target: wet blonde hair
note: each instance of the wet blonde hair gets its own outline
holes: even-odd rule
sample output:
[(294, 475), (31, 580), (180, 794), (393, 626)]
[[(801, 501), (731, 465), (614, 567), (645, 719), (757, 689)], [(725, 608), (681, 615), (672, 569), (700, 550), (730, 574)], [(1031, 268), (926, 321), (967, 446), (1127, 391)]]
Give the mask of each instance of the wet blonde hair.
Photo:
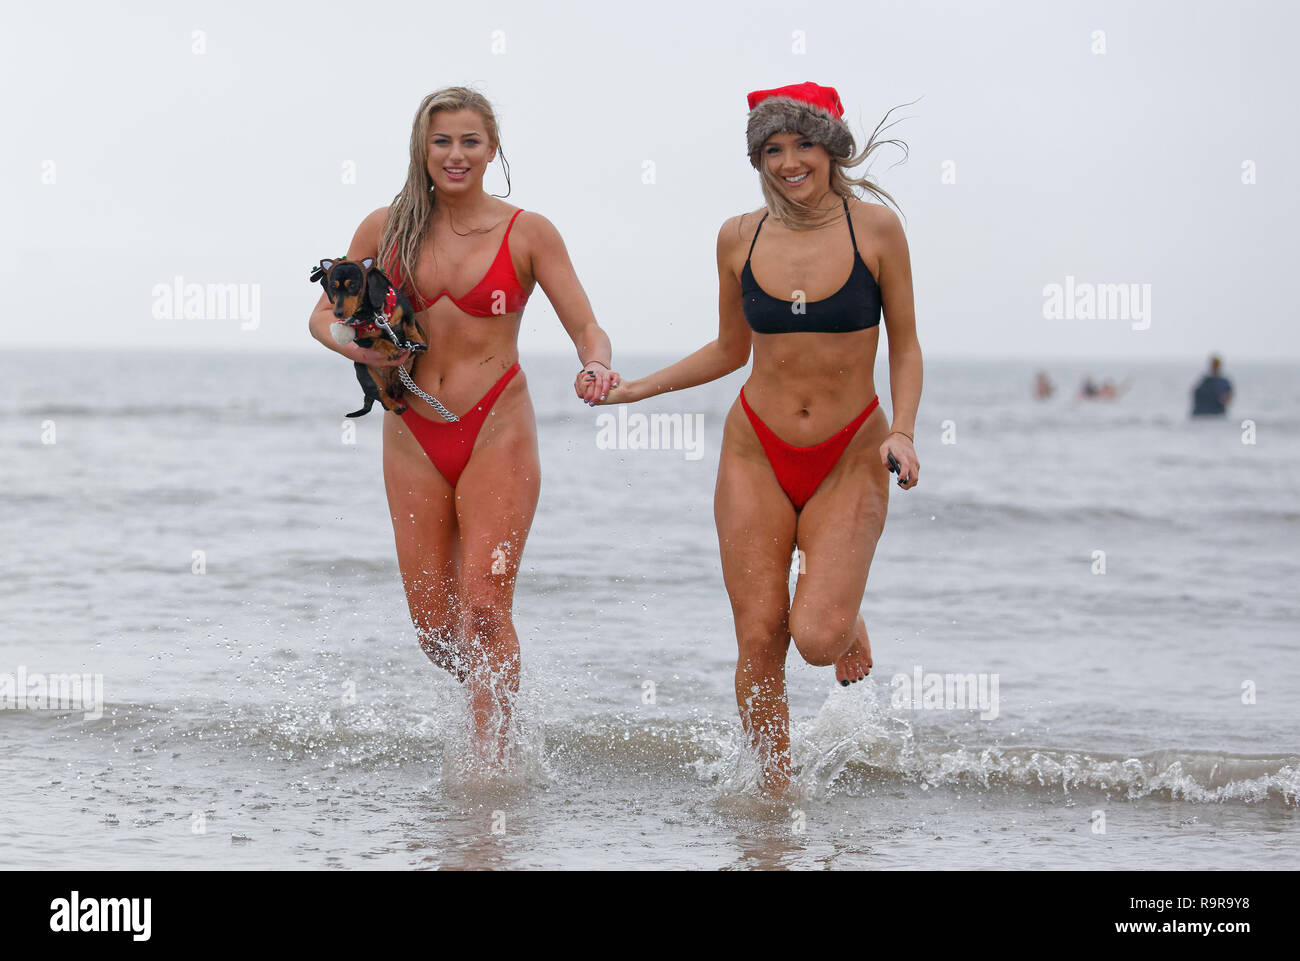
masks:
[(499, 130), (494, 110), (485, 96), (472, 88), (456, 86), (439, 89), (423, 98), (416, 112), (410, 137), (408, 172), (404, 187), (394, 198), (381, 236), (379, 248), (381, 269), (391, 274), (394, 266), (406, 285), (414, 289), (414, 273), (420, 250), (428, 229), (435, 203), (432, 180), (427, 170), (429, 129), (434, 114), (444, 111), (472, 110), (482, 117), (488, 142), (501, 156), (509, 194), (509, 168), (500, 146)]
[[(902, 213), (893, 197), (865, 175), (857, 178), (851, 174), (852, 169), (866, 161), (883, 144), (893, 144), (901, 148), (906, 159), (908, 151), (906, 143), (895, 139), (878, 140), (876, 136), (900, 121), (884, 126), (889, 116), (897, 106), (886, 113), (869, 138), (866, 146), (860, 154), (853, 155), (854, 143), (850, 132), (849, 157), (838, 157), (827, 151), (831, 162), (829, 184), (831, 191), (844, 198), (858, 195), (854, 188), (859, 188), (883, 201), (891, 203)], [(762, 159), (763, 143), (759, 145), (751, 156), (751, 162), (758, 170), (761, 188), (767, 210), (785, 225), (795, 230), (811, 229), (825, 224), (826, 212), (792, 200), (782, 193), (779, 178), (770, 172)]]

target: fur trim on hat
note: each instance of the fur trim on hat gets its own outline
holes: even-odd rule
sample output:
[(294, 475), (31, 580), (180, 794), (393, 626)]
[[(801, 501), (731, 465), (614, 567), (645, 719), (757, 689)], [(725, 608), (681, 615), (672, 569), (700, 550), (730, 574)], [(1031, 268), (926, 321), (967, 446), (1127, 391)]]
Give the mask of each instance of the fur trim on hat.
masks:
[(790, 97), (770, 97), (760, 102), (750, 113), (747, 125), (747, 143), (751, 162), (756, 169), (759, 165), (757, 153), (767, 139), (775, 133), (794, 133), (805, 136), (824, 147), (834, 156), (846, 158), (851, 155), (853, 144), (851, 133), (843, 122), (824, 109)]

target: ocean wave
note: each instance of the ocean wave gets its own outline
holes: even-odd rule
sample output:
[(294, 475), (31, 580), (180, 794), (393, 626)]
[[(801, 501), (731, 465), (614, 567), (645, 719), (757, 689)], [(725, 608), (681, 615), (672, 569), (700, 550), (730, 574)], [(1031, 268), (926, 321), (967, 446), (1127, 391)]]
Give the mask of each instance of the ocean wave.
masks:
[(850, 692), (833, 691), (816, 716), (801, 729), (796, 728), (792, 749), (795, 758), (804, 757), (804, 789), (810, 792), (827, 789), (842, 775), (858, 783), (882, 780), (909, 782), (925, 788), (957, 788), (990, 791), (1009, 788), (1062, 797), (1088, 796), (1133, 801), (1148, 799), (1200, 803), (1225, 802), (1278, 806), (1290, 809), (1300, 808), (1300, 754), (1253, 755), (1173, 748), (1128, 755), (1074, 748), (989, 745), (976, 748), (961, 744), (945, 734), (917, 734), (908, 722), (888, 713), (878, 701), (874, 685), (855, 698)]
[(1135, 800), (1149, 798), (1200, 803), (1235, 802), (1254, 804), (1275, 803), (1290, 809), (1300, 806), (1300, 757), (1289, 755), (1273, 756), (1243, 755), (1201, 751), (1162, 750), (1129, 756), (1070, 750), (1023, 748), (989, 748), (971, 750), (962, 748), (932, 757), (916, 756), (896, 772), (930, 787), (945, 785), (991, 788), (1007, 785), (1068, 795), (1091, 791), (1116, 799)]
[(1090, 403), (1074, 402), (1063, 408), (1044, 409), (999, 398), (990, 403), (977, 397), (969, 397), (964, 399), (969, 406), (949, 406), (952, 416), (965, 432), (995, 436), (1012, 433), (1049, 435), (1054, 437), (1102, 433), (1113, 434), (1127, 429), (1149, 433), (1154, 429), (1171, 434), (1183, 433), (1196, 439), (1219, 434), (1238, 434), (1243, 420), (1253, 420), (1257, 429), (1279, 434), (1295, 432), (1300, 426), (1300, 419), (1286, 409), (1248, 409), (1240, 406), (1222, 417), (1192, 418), (1188, 409), (1180, 406), (1149, 411), (1130, 409), (1104, 402)]
[[(943, 733), (915, 731), (910, 723), (883, 710), (874, 686), (861, 691), (833, 690), (815, 717), (791, 727), (795, 790), (806, 797), (837, 793), (868, 795), (883, 784), (983, 792), (1020, 791), (1051, 798), (1137, 802), (1151, 800), (1196, 804), (1237, 804), (1294, 810), (1300, 807), (1300, 754), (1241, 754), (1203, 749), (1170, 748), (1131, 754), (1095, 751), (1082, 747), (966, 745)], [(468, 780), (464, 703), (454, 689), (451, 697), (425, 699), (432, 713), (413, 712), (394, 703), (340, 707), (336, 695), (318, 707), (288, 702), (255, 709), (217, 705), (164, 708), (148, 705), (107, 705), (103, 718), (76, 726), (92, 735), (170, 751), (186, 745), (285, 765), (373, 770), (409, 765), (441, 766), (444, 784)], [(540, 699), (525, 697), (520, 706), (524, 733), (515, 745), (529, 780), (562, 780), (573, 774), (625, 777), (690, 778), (710, 783), (721, 797), (757, 795), (759, 768), (741, 738), (737, 721), (707, 715), (687, 720), (604, 715), (580, 722), (543, 722)], [(13, 734), (12, 725), (67, 726), (69, 716), (55, 712), (3, 712), (0, 717)]]
[(995, 502), (966, 498), (949, 498), (931, 508), (937, 520), (957, 526), (975, 528), (995, 524), (1019, 524), (1026, 525), (1059, 524), (1064, 521), (1077, 525), (1100, 524), (1120, 524), (1168, 529), (1202, 530), (1207, 521), (1269, 527), (1300, 523), (1300, 512), (1288, 505), (1229, 508), (1211, 504), (1199, 512), (1186, 505), (1170, 504), (1159, 513), (1088, 502), (1030, 505), (1023, 502)]
[(19, 408), (18, 415), (37, 417), (62, 417), (130, 419), (199, 417), (206, 421), (215, 415), (245, 415), (252, 417), (266, 413), (267, 404), (263, 402), (256, 404), (225, 399), (220, 403), (183, 403), (164, 399), (147, 403), (102, 404), (46, 403)]

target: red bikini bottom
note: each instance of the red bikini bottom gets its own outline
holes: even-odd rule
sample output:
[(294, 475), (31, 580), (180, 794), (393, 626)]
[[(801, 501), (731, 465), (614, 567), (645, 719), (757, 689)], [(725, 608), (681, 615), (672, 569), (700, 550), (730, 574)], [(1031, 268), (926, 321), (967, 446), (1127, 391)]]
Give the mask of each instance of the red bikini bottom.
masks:
[(493, 405), (512, 378), (522, 368), (516, 362), (489, 390), (471, 410), (452, 423), (433, 420), (417, 413), (409, 406), (400, 416), (438, 471), (454, 489), (469, 460), (477, 437)]
[(809, 447), (793, 446), (780, 439), (754, 412), (748, 404), (742, 387), (740, 394), (741, 403), (757, 435), (778, 481), (797, 511), (802, 508), (836, 464), (858, 429), (879, 404), (878, 396), (874, 397), (865, 409), (845, 427), (827, 440)]

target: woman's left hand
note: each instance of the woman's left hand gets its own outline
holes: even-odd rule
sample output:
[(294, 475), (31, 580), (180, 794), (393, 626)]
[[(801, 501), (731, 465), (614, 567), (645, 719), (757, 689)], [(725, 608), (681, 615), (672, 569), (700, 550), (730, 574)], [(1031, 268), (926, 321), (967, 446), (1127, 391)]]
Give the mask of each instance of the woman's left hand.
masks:
[(575, 380), (575, 391), (579, 399), (590, 406), (595, 406), (606, 399), (610, 391), (619, 385), (621, 379), (619, 374), (611, 370), (599, 361), (591, 361), (578, 374)]
[(888, 467), (888, 455), (892, 452), (899, 465), (899, 486), (906, 490), (915, 487), (919, 479), (919, 463), (912, 442), (905, 434), (898, 432), (891, 432), (879, 448), (882, 465)]

